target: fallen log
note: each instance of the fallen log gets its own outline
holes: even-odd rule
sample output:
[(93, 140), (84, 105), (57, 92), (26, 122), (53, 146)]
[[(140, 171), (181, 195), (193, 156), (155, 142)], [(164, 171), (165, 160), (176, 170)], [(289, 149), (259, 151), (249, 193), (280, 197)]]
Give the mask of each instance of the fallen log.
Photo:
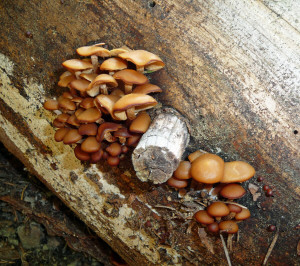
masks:
[(74, 156), (71, 149), (53, 140), (54, 130), (51, 125), (54, 116), (42, 108), (43, 99), (61, 94), (61, 89), (55, 85), (62, 70), (61, 62), (74, 56), (74, 49), (93, 41), (103, 41), (115, 48), (124, 45), (134, 49), (142, 48), (159, 54), (166, 64), (166, 69), (153, 74), (152, 82), (160, 86), (164, 92), (156, 98), (163, 104), (177, 109), (191, 123), (191, 142), (187, 151), (193, 151), (200, 148), (220, 155), (226, 160), (243, 159), (252, 164), (267, 183), (277, 189), (273, 198), (262, 196), (254, 203), (249, 196), (242, 203), (250, 208), (253, 217), (242, 226), (239, 243), (234, 242), (231, 258), (233, 264), (260, 265), (267, 250), (270, 236), (265, 229), (269, 223), (276, 223), (280, 220), (286, 227), (280, 236), (268, 261), (272, 263), (297, 264), (295, 224), (299, 217), (299, 206), (293, 206), (299, 198), (298, 158), (299, 154), (299, 75), (300, 43), (299, 24), (295, 18), (299, 7), (292, 3), (282, 2), (244, 0), (234, 4), (229, 1), (188, 1), (183, 6), (182, 1), (156, 1), (149, 4), (144, 1), (133, 1), (128, 6), (128, 1), (99, 2), (81, 1), (33, 1), (28, 2), (1, 1), (0, 18), (1, 26), (0, 53), (0, 139), (25, 165), (32, 172), (63, 200), (73, 211), (131, 265), (154, 264), (215, 264), (226, 263), (220, 239), (211, 237), (215, 249), (208, 249), (198, 235), (196, 226), (191, 227), (188, 219), (199, 206), (191, 199), (181, 199), (175, 191), (163, 185), (157, 186), (140, 182), (136, 177), (129, 157), (117, 168), (110, 169), (107, 165), (90, 166), (79, 162)]

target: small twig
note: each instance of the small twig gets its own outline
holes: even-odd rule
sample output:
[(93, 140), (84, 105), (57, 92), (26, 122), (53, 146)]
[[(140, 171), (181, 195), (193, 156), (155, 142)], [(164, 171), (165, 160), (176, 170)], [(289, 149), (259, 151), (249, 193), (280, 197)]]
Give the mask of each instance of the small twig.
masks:
[(160, 205), (156, 205), (153, 207), (158, 208), (163, 208), (171, 210), (176, 211), (176, 209), (172, 207)]
[(223, 203), (226, 203), (238, 206), (245, 209), (249, 209), (248, 208), (240, 204), (234, 202), (228, 201), (223, 201)]
[(23, 201), (25, 191), (29, 184), (27, 184), (23, 189), (21, 195), (21, 200)]
[(222, 235), (221, 233), (220, 236), (224, 250), (225, 255), (229, 266), (232, 266), (228, 250), (226, 246), (226, 244)]
[(276, 233), (272, 241), (265, 257), (264, 262), (263, 260), (263, 265), (266, 265), (268, 259), (271, 254), (272, 251), (277, 241), (279, 234), (279, 227), (278, 225)]

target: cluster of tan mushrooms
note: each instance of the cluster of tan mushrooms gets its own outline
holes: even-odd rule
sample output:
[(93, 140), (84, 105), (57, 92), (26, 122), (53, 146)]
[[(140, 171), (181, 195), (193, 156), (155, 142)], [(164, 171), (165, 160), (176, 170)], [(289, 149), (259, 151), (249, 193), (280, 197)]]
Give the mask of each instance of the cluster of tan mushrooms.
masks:
[(69, 88), (57, 99), (52, 99), (44, 102), (44, 109), (55, 111), (58, 115), (53, 122), (53, 126), (58, 128), (54, 137), (57, 142), (61, 141), (67, 145), (77, 145), (74, 149), (75, 156), (80, 160), (96, 163), (102, 159), (107, 160), (108, 164), (112, 166), (118, 165), (123, 154), (127, 152), (130, 146), (135, 147), (139, 141), (142, 134), (146, 132), (151, 122), (150, 116), (144, 111), (158, 104), (156, 100), (148, 94), (163, 91), (157, 86), (150, 83), (144, 72), (151, 72), (156, 71), (164, 67), (163, 61), (156, 55), (144, 50), (132, 50), (126, 47), (110, 50), (103, 48), (104, 43), (81, 47), (76, 50), (79, 55), (85, 57), (84, 59), (70, 59), (61, 64), (67, 69), (59, 78), (58, 86)]
[(250, 217), (250, 211), (245, 207), (232, 201), (241, 198), (246, 194), (246, 190), (238, 183), (243, 182), (254, 176), (255, 170), (252, 166), (247, 163), (242, 161), (224, 162), (222, 158), (214, 154), (207, 153), (199, 150), (188, 156), (189, 161), (181, 161), (178, 167), (171, 178), (167, 182), (168, 185), (176, 188), (183, 188), (187, 187), (189, 183), (188, 180), (192, 178), (194, 180), (202, 184), (205, 184), (212, 196), (216, 198), (222, 198), (226, 201), (213, 201), (205, 210), (201, 210), (195, 213), (194, 217), (202, 226), (207, 228), (208, 231), (213, 233), (224, 232), (231, 235), (238, 232), (238, 226), (237, 222), (244, 220)]

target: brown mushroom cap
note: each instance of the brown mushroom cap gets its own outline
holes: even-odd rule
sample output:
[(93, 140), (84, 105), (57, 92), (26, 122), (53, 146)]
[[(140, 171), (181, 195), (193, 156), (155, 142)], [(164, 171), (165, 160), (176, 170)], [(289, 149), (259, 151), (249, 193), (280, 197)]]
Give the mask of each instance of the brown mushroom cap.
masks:
[(115, 104), (113, 108), (113, 111), (116, 116), (118, 112), (119, 113), (125, 111), (131, 108), (134, 108), (136, 112), (144, 110), (151, 108), (157, 104), (157, 101), (152, 97), (148, 95), (142, 94), (127, 94), (118, 100)]
[(78, 76), (81, 78), (90, 82), (92, 82), (98, 75), (99, 74), (91, 73), (82, 73)]
[(90, 162), (91, 163), (96, 163), (101, 160), (101, 159), (103, 155), (103, 150), (101, 149), (96, 152), (89, 154), (91, 155)]
[(65, 77), (60, 80), (59, 79), (58, 86), (63, 87), (67, 87), (69, 84), (70, 83), (76, 79), (76, 76), (72, 74), (72, 75), (65, 76)]
[(85, 109), (91, 108), (95, 106), (94, 102), (94, 98), (90, 97), (86, 97), (88, 98), (85, 98), (81, 101), (79, 106)]
[(97, 85), (100, 85), (105, 84), (109, 87), (117, 87), (118, 85), (117, 80), (116, 82), (115, 78), (110, 75), (106, 74), (100, 74), (91, 82), (89, 86), (89, 90), (93, 87)]
[(186, 180), (180, 180), (173, 177), (169, 178), (171, 179), (168, 179), (167, 183), (168, 185), (173, 187), (176, 188), (184, 188), (188, 186), (188, 181)]
[(239, 213), (241, 212), (243, 208), (241, 208), (241, 207), (234, 204), (227, 204), (228, 208), (229, 208), (230, 212)]
[(147, 70), (154, 71), (158, 70), (164, 67), (165, 64), (163, 62), (161, 58), (154, 54), (144, 50), (135, 50), (133, 51), (132, 51), (120, 54), (118, 56), (129, 61), (133, 63), (137, 66), (137, 68), (141, 67), (145, 67)]
[(81, 135), (96, 136), (97, 134), (98, 127), (96, 123), (90, 123), (88, 124), (84, 124), (80, 125), (80, 127), (78, 129), (78, 133)]
[(75, 114), (73, 114), (68, 118), (67, 123), (69, 124), (77, 127), (80, 126), (80, 123), (77, 118)]
[(64, 123), (67, 122), (68, 118), (69, 120), (70, 115), (65, 113), (63, 113), (57, 116), (59, 117), (55, 118), (59, 121)]
[[(123, 127), (119, 124), (110, 122), (105, 122), (99, 126), (97, 134), (97, 141), (102, 142), (102, 141), (105, 137), (106, 134), (110, 132), (116, 131), (120, 128)], [(116, 140), (115, 138), (114, 141)], [(112, 140), (111, 142), (113, 142)]]
[(229, 199), (237, 199), (243, 197), (246, 193), (246, 191), (241, 185), (237, 184), (228, 184), (221, 189), (220, 194), (223, 197)]
[(111, 57), (112, 56), (117, 56), (122, 53), (125, 53), (131, 51), (131, 49), (126, 46), (121, 46), (123, 47), (112, 49), (114, 50), (110, 50)]
[(69, 71), (66, 71), (64, 72), (60, 75), (59, 80), (61, 80), (66, 77), (69, 76), (70, 76), (74, 74)]
[(58, 101), (59, 108), (60, 108), (64, 110), (72, 111), (76, 110), (76, 104), (74, 102), (67, 98), (61, 97), (60, 97)]
[(137, 71), (130, 69), (125, 69), (115, 73), (113, 76), (116, 80), (121, 80), (126, 84), (134, 84), (141, 85), (149, 82), (148, 78), (143, 74)]
[(227, 215), (231, 212), (230, 211), (226, 204), (222, 202), (213, 202), (212, 204), (208, 206), (207, 211), (209, 215), (216, 217), (222, 217)]
[(73, 81), (69, 83), (69, 87), (73, 89), (75, 89), (81, 92), (83, 92), (87, 91), (90, 84), (90, 82), (86, 80), (82, 79), (77, 79), (73, 80)]
[(82, 136), (79, 134), (77, 129), (70, 129), (66, 134), (63, 139), (63, 143), (66, 144), (72, 144), (77, 142), (82, 139)]
[(126, 145), (129, 146), (135, 147), (138, 143), (142, 135), (140, 134), (131, 134), (133, 135), (126, 140)]
[(65, 127), (65, 123), (60, 121), (56, 118), (56, 119), (53, 120), (52, 125), (53, 127), (60, 128), (64, 128)]
[(96, 55), (102, 57), (109, 57), (110, 55), (110, 51), (102, 47), (96, 46), (84, 46), (79, 48), (75, 51), (81, 56), (87, 56)]
[(179, 165), (173, 174), (174, 177), (178, 179), (187, 179), (191, 178), (190, 170), (191, 166), (191, 163), (188, 161), (181, 161), (179, 164)]
[(89, 69), (93, 68), (93, 66), (90, 62), (78, 59), (71, 59), (63, 62), (62, 65), (68, 69), (75, 71), (86, 70), (84, 69)]
[(124, 60), (120, 58), (110, 58), (106, 60), (100, 65), (100, 70), (114, 71), (121, 70), (127, 68), (127, 62)]
[(55, 133), (54, 137), (55, 141), (59, 142), (63, 141), (64, 138), (66, 134), (67, 134), (70, 129), (68, 128), (59, 128)]
[(49, 99), (51, 100), (47, 100), (44, 104), (43, 107), (47, 110), (48, 110), (52, 111), (57, 110), (59, 109), (59, 105), (57, 100)]
[(101, 118), (101, 113), (97, 108), (93, 107), (94, 108), (89, 108), (84, 111), (77, 116), (78, 121), (81, 123), (91, 123), (95, 122), (99, 119)]
[(119, 143), (115, 142), (111, 144), (106, 148), (106, 150), (110, 155), (111, 156), (117, 156), (121, 154), (121, 145)]
[(162, 92), (162, 89), (156, 85), (148, 83), (146, 84), (137, 86), (137, 87), (133, 89), (132, 93), (148, 94), (151, 93)]
[(199, 210), (201, 211), (196, 212), (194, 216), (197, 221), (203, 224), (211, 224), (215, 222), (214, 218), (207, 213), (207, 211), (203, 210)]
[(88, 153), (92, 153), (96, 152), (101, 148), (101, 144), (96, 140), (96, 137), (92, 136), (88, 136), (81, 144), (81, 150)]
[(120, 158), (117, 156), (108, 156), (107, 161), (107, 163), (111, 166), (115, 166), (119, 165), (120, 161)]
[(207, 226), (207, 230), (210, 232), (214, 233), (218, 233), (219, 231), (219, 224), (216, 222), (213, 223), (208, 225)]
[(86, 161), (90, 160), (90, 156), (91, 157), (89, 153), (85, 152), (81, 149), (81, 145), (79, 144), (75, 147), (74, 151), (74, 155), (75, 153), (76, 158), (82, 161)]
[(226, 183), (243, 182), (249, 179), (254, 176), (255, 172), (255, 169), (249, 164), (245, 162), (241, 161), (234, 161), (232, 162), (226, 162), (224, 166), (224, 175), (221, 181), (222, 183)]
[(242, 220), (248, 219), (251, 215), (250, 211), (247, 209), (243, 208), (241, 212), (236, 214), (235, 216), (235, 220), (239, 221)]
[(151, 119), (149, 115), (145, 112), (140, 112), (136, 118), (131, 123), (129, 128), (130, 132), (137, 133), (145, 133), (148, 129), (150, 125), (151, 121)]
[(223, 221), (219, 223), (219, 228), (220, 230), (225, 232), (229, 234), (234, 234), (238, 232), (238, 227), (237, 223), (231, 220), (227, 221)]
[(224, 162), (222, 158), (216, 155), (207, 153), (200, 156), (192, 162), (191, 169), (191, 176), (197, 181), (202, 183), (211, 184), (219, 182), (223, 178), (224, 168)]
[(190, 154), (189, 154), (188, 158), (191, 163), (200, 156), (206, 153), (207, 153), (207, 152), (200, 150), (198, 150), (194, 152)]

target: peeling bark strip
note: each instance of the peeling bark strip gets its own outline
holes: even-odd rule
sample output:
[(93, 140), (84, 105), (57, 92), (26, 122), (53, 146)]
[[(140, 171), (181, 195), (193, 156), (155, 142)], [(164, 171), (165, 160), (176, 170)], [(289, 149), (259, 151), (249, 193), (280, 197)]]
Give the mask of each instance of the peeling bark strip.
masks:
[(179, 114), (175, 114), (170, 108), (166, 113), (162, 113), (157, 116), (147, 131), (141, 139), (132, 156), (132, 161), (138, 178), (142, 181), (151, 181), (156, 184), (164, 183), (170, 178), (178, 166), (183, 153), (189, 142), (189, 132), (186, 123)]

